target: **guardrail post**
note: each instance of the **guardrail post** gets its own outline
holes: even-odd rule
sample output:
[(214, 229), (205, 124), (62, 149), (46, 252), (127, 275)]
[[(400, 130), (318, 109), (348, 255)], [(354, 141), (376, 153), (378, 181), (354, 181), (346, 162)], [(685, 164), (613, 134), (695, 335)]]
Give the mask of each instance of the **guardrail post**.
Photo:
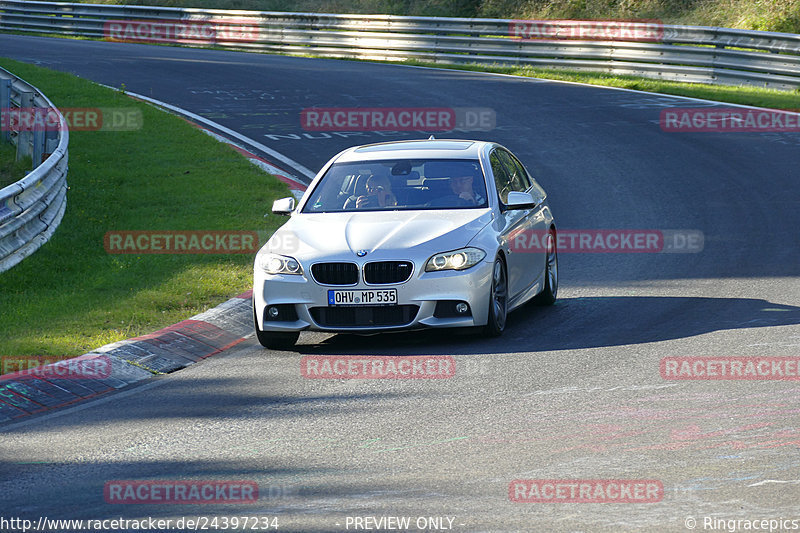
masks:
[(0, 78), (0, 141), (9, 142), (10, 140), (10, 124), (11, 120), (10, 111), (11, 103), (10, 99), (12, 80), (5, 78)]
[(38, 118), (33, 128), (32, 143), (32, 169), (34, 169), (44, 161), (44, 156), (46, 139), (45, 134), (45, 129), (44, 125), (38, 123)]
[(20, 130), (17, 136), (17, 142), (16, 159), (19, 160), (27, 156), (32, 156), (32, 132), (30, 127), (26, 124), (25, 115), (31, 113), (33, 106), (33, 102), (34, 92), (20, 92)]
[(45, 133), (44, 149), (44, 153), (42, 155), (42, 160), (44, 160), (50, 156), (57, 148), (59, 141), (59, 130), (48, 129)]

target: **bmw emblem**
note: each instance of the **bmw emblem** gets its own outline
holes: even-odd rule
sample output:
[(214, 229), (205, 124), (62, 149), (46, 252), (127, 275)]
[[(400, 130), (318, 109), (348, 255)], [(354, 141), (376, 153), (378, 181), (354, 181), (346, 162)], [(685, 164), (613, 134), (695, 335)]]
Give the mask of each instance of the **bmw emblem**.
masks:
[(363, 257), (367, 255), (367, 250), (361, 249), (356, 252), (356, 255), (359, 257)]

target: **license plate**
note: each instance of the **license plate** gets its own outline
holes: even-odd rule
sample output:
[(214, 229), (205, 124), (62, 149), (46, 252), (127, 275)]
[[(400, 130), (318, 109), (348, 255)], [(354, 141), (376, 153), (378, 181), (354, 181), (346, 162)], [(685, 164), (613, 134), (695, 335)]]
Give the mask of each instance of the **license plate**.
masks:
[(397, 293), (396, 289), (368, 289), (366, 290), (328, 290), (328, 302), (329, 306), (349, 306), (382, 305), (397, 305)]

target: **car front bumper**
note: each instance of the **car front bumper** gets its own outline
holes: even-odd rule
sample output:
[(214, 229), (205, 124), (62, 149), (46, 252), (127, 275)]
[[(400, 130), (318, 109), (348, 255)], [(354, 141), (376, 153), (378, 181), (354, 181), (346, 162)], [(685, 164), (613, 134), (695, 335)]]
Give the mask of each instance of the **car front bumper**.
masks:
[[(256, 267), (254, 274), (253, 302), (259, 329), (263, 331), (284, 332), (306, 330), (361, 333), (431, 327), (465, 327), (485, 325), (487, 321), (493, 262), (485, 260), (464, 271), (426, 272), (418, 265), (409, 280), (400, 284), (368, 285), (361, 280), (355, 285), (322, 285), (312, 279), (307, 269), (300, 275), (269, 275)], [(376, 289), (396, 289), (398, 302), (394, 306), (328, 306), (328, 293), (329, 289), (359, 290)], [(468, 313), (461, 314), (450, 311), (456, 302), (464, 302), (469, 306)], [(267, 317), (267, 309), (273, 306), (279, 308), (279, 316), (273, 319)]]

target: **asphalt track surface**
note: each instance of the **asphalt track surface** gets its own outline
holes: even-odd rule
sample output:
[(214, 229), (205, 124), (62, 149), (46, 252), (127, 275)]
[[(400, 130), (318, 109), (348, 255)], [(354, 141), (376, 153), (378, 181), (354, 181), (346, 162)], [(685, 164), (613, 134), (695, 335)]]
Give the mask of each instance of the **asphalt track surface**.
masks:
[[(300, 128), (299, 112), (306, 107), (490, 107), (497, 113), (495, 130), (441, 135), (496, 140), (517, 153), (546, 189), (560, 228), (695, 229), (704, 233), (703, 252), (686, 254), (561, 254), (560, 301), (552, 308), (525, 307), (511, 315), (505, 336), (495, 340), (453, 332), (410, 333), (368, 337), (303, 333), (297, 354), (265, 351), (251, 340), (199, 364), (103, 399), (10, 426), (0, 434), (0, 514), (35, 519), (210, 516), (278, 516), (281, 531), (344, 531), (351, 516), (450, 517), (452, 531), (686, 531), (694, 518), (697, 530), (711, 531), (705, 519), (800, 519), (800, 387), (788, 381), (675, 381), (661, 379), (658, 361), (667, 356), (800, 356), (800, 249), (797, 230), (800, 226), (800, 135), (787, 133), (665, 133), (657, 124), (663, 107), (709, 105), (665, 96), (503, 76), (364, 63), (164, 47), (2, 35), (0, 55), (64, 71), (156, 98), (215, 120), (315, 170), (341, 148), (382, 139), (421, 137), (420, 133), (345, 135), (309, 133)], [(454, 354), (457, 374), (445, 380), (306, 380), (298, 372), (301, 354)], [(129, 479), (242, 479), (259, 483), (260, 501), (247, 505), (110, 505), (103, 500), (104, 482)], [(658, 479), (665, 488), (659, 503), (517, 503), (509, 501), (508, 484), (515, 479)]]

